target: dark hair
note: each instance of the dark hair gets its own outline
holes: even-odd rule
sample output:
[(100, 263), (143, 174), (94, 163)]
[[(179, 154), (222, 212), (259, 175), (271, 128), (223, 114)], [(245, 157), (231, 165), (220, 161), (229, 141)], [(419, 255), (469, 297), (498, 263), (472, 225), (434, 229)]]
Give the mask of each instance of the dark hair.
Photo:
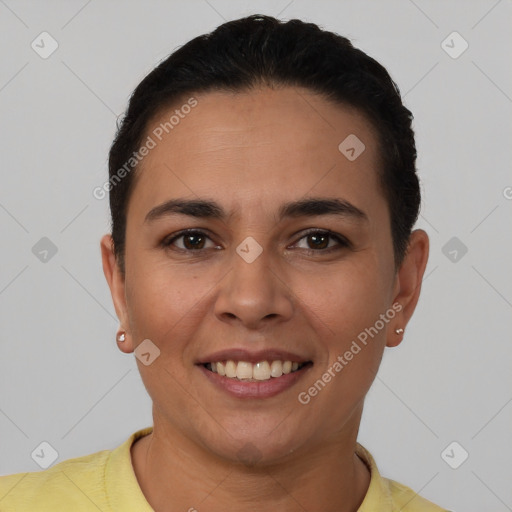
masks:
[(109, 154), (109, 175), (113, 246), (121, 270), (124, 274), (124, 258), (127, 205), (134, 186), (134, 173), (128, 172), (121, 181), (118, 174), (121, 168), (135, 169), (136, 162), (132, 155), (139, 149), (151, 120), (163, 110), (186, 95), (211, 91), (243, 92), (260, 85), (300, 86), (318, 94), (335, 103), (355, 108), (367, 118), (378, 133), (379, 152), (381, 161), (380, 180), (389, 208), (395, 263), (397, 269), (405, 256), (412, 228), (418, 217), (421, 195), (415, 167), (416, 152), (411, 112), (402, 104), (399, 89), (383, 66), (354, 46), (347, 38), (321, 29), (315, 24), (295, 19), (285, 22), (265, 15), (254, 15), (224, 23), (211, 33), (196, 37), (170, 55), (142, 80), (132, 94), (127, 111), (118, 129)]

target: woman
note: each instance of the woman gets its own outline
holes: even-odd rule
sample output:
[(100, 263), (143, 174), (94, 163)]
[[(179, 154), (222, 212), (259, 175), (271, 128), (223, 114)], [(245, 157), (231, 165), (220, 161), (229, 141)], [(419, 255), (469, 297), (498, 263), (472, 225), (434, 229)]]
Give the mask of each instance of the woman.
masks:
[(120, 323), (117, 341), (122, 352), (135, 353), (143, 382), (153, 402), (153, 426), (137, 431), (118, 448), (64, 461), (43, 472), (0, 477), (0, 510), (10, 510), (194, 511), (259, 510), (343, 512), (409, 511), (426, 512), (443, 510), (397, 482), (381, 477), (370, 453), (356, 441), (365, 397), (376, 375), (385, 347), (398, 346), (417, 303), (428, 256), (428, 238), (424, 230), (411, 231), (419, 213), (420, 193), (415, 168), (416, 154), (411, 114), (402, 104), (398, 90), (385, 69), (342, 37), (296, 19), (285, 23), (270, 17), (257, 15), (229, 22), (179, 48), (137, 86), (109, 154), (109, 181), (94, 194), (110, 193), (112, 232), (101, 239), (103, 267)]

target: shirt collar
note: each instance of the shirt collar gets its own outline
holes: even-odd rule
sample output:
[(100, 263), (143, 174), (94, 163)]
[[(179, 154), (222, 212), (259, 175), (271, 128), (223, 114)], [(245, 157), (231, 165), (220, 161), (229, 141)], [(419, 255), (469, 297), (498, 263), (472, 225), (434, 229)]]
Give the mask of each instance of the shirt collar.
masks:
[(363, 461), (370, 471), (371, 479), (366, 495), (357, 512), (393, 512), (393, 507), (392, 498), (387, 479), (382, 478), (376, 465), (375, 461), (369, 451), (364, 448), (361, 444), (356, 443), (356, 455)]
[(154, 427), (148, 427), (137, 431), (130, 436), (125, 442), (112, 451), (107, 461), (105, 469), (105, 485), (108, 502), (112, 510), (116, 510), (128, 511), (133, 510), (139, 512), (154, 512), (152, 508), (147, 501), (140, 487), (133, 468), (131, 456), (131, 446), (138, 439), (152, 432)]

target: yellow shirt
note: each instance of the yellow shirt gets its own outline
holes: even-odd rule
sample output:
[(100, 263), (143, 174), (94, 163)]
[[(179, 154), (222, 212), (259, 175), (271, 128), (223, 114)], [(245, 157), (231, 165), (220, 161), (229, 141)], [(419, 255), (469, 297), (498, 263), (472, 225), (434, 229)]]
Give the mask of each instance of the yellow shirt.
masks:
[[(138, 484), (132, 465), (130, 448), (135, 440), (152, 432), (153, 427), (148, 427), (132, 434), (123, 444), (112, 450), (104, 450), (92, 454), (63, 461), (43, 471), (14, 474), (0, 477), (0, 512), (6, 512), (104, 512), (153, 512)], [(356, 444), (356, 453), (367, 465), (371, 473), (371, 481), (365, 498), (357, 512), (449, 512), (418, 496), (413, 490), (394, 481), (382, 478), (370, 453), (362, 445)]]

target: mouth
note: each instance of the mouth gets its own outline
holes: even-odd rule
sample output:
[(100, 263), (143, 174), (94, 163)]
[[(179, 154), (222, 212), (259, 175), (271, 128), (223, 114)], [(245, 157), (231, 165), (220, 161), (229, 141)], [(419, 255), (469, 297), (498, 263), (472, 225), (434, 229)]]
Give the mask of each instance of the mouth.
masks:
[(219, 389), (237, 398), (266, 398), (274, 396), (288, 389), (304, 376), (313, 365), (312, 361), (299, 355), (277, 350), (269, 350), (252, 353), (242, 349), (217, 352), (208, 356), (203, 360), (196, 362), (196, 366), (200, 369), (205, 377)]
[(311, 363), (310, 361), (302, 362), (287, 360), (283, 361), (279, 360), (266, 360), (260, 361), (254, 364), (247, 361), (236, 361), (230, 360), (212, 362), (203, 364), (204, 367), (211, 372), (230, 379), (235, 379), (239, 381), (254, 382), (266, 381), (299, 371), (306, 366)]

